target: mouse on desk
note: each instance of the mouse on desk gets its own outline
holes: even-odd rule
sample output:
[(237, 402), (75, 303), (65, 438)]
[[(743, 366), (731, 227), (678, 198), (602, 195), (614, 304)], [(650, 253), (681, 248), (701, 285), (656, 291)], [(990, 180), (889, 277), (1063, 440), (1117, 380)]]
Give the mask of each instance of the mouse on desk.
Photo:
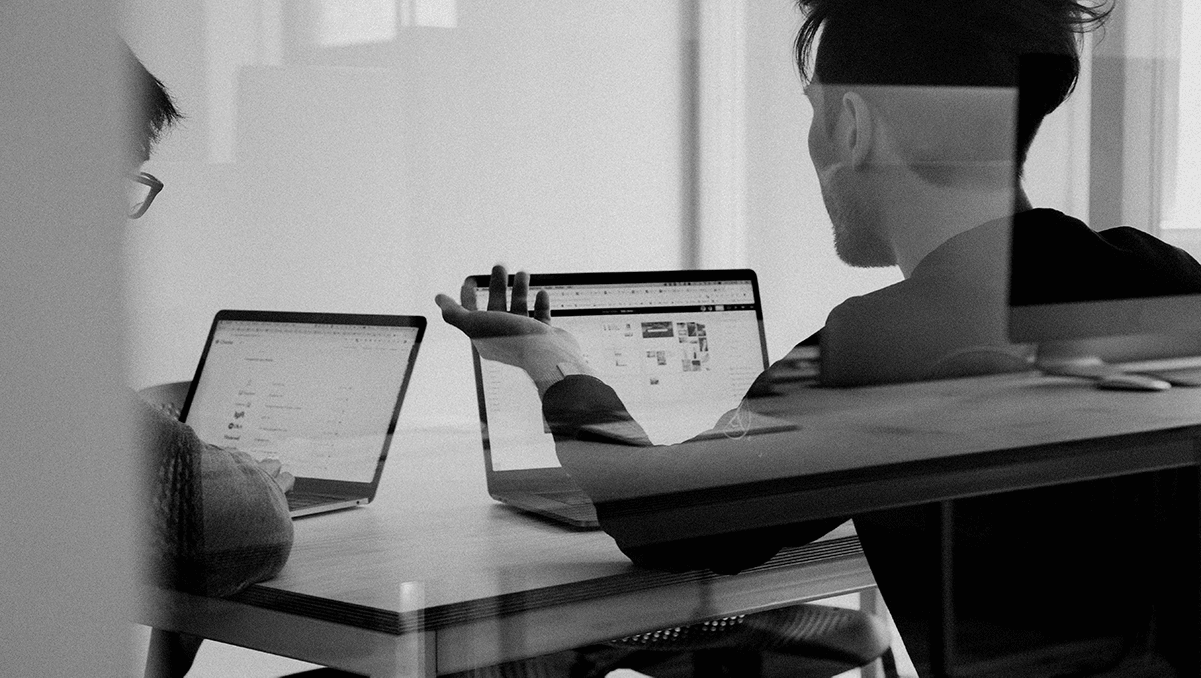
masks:
[(1112, 390), (1151, 391), (1149, 392), (1163, 391), (1171, 388), (1171, 383), (1165, 380), (1143, 374), (1121, 373), (1115, 373), (1098, 378), (1095, 383), (1098, 389)]

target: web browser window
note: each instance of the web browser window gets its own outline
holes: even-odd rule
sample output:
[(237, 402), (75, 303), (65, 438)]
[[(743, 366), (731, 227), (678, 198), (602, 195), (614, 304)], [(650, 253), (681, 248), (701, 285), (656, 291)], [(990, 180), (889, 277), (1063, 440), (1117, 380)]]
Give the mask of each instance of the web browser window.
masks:
[(314, 477), (359, 482), (372, 481), (417, 335), (417, 328), (224, 320), (217, 324), (186, 420), (202, 440), (219, 446), (237, 448), (257, 459), (278, 458), (288, 471), (299, 477)]
[[(670, 444), (684, 440), (712, 427), (722, 414), (736, 407), (747, 390), (766, 365), (752, 281), (728, 281), (546, 286), (531, 287), (530, 298), (544, 288), (550, 297), (554, 325), (570, 332), (578, 341), (585, 359), (600, 379), (612, 387), (655, 444)], [(481, 381), (487, 416), (489, 443), (494, 470), (558, 466), (552, 437), (546, 430), (537, 391), (523, 370), (493, 361), (481, 360)], [(488, 289), (477, 289), (477, 307), (486, 308)]]

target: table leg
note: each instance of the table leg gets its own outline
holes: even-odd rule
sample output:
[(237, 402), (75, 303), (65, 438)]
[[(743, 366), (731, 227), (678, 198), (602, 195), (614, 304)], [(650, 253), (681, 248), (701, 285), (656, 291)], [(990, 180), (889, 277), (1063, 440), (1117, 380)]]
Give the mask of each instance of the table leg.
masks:
[(1198, 466), (1163, 473), (1159, 493), (1163, 502), (1160, 506), (1160, 519), (1165, 527), (1156, 536), (1159, 545), (1155, 550), (1162, 578), (1156, 590), (1156, 622), (1153, 632), (1155, 645), (1171, 662), (1180, 676), (1201, 676), (1201, 440), (1195, 444)]
[(953, 549), (954, 505), (953, 501), (944, 501), (932, 506), (933, 518), (937, 523), (938, 545), (938, 605), (934, 611), (935, 619), (931, 620), (930, 631), (930, 658), (933, 675), (939, 678), (950, 676), (954, 663), (954, 638), (955, 634), (953, 584)]
[(1201, 675), (1201, 439), (1195, 443), (1197, 464), (1187, 478), (1188, 489), (1182, 493), (1186, 511), (1180, 512), (1187, 517), (1182, 526), (1182, 542), (1185, 548), (1182, 582), (1186, 608), (1181, 616), (1182, 628), (1178, 643), (1183, 651), (1181, 675)]

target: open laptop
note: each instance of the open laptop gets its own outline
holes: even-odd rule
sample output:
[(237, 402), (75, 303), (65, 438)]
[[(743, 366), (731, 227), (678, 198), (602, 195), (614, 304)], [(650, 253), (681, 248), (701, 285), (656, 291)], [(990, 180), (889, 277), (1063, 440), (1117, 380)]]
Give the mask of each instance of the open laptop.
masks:
[[(767, 353), (757, 279), (751, 270), (715, 270), (531, 275), (530, 300), (539, 289), (548, 291), (555, 325), (571, 332), (599, 377), (614, 389), (655, 444), (677, 443), (713, 426), (722, 414), (737, 406), (756, 377), (767, 367)], [(553, 438), (546, 429), (537, 392), (523, 370), (483, 359), (473, 350), (487, 484), (490, 496), (504, 503), (575, 527), (596, 527), (595, 508), (556, 460)], [(488, 275), (476, 276), (478, 308), (487, 308)]]
[(295, 487), (287, 494), (291, 516), (295, 517), (367, 504), (374, 498), (426, 323), (422, 316), (404, 316), (223, 310), (216, 314), (180, 416), (207, 443), (239, 449), (256, 459), (279, 459), (284, 470), (295, 475)]

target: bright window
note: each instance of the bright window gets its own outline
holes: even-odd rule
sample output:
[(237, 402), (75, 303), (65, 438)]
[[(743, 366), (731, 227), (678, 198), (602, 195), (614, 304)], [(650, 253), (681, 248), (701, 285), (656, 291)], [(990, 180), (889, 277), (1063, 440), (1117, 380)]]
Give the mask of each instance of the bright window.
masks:
[(1178, 141), (1175, 171), (1174, 191), (1165, 196), (1165, 212), (1162, 229), (1201, 229), (1201, 144), (1201, 80), (1201, 18), (1201, 5), (1195, 2), (1185, 2), (1182, 9), (1179, 84), (1178, 130), (1177, 137)]

